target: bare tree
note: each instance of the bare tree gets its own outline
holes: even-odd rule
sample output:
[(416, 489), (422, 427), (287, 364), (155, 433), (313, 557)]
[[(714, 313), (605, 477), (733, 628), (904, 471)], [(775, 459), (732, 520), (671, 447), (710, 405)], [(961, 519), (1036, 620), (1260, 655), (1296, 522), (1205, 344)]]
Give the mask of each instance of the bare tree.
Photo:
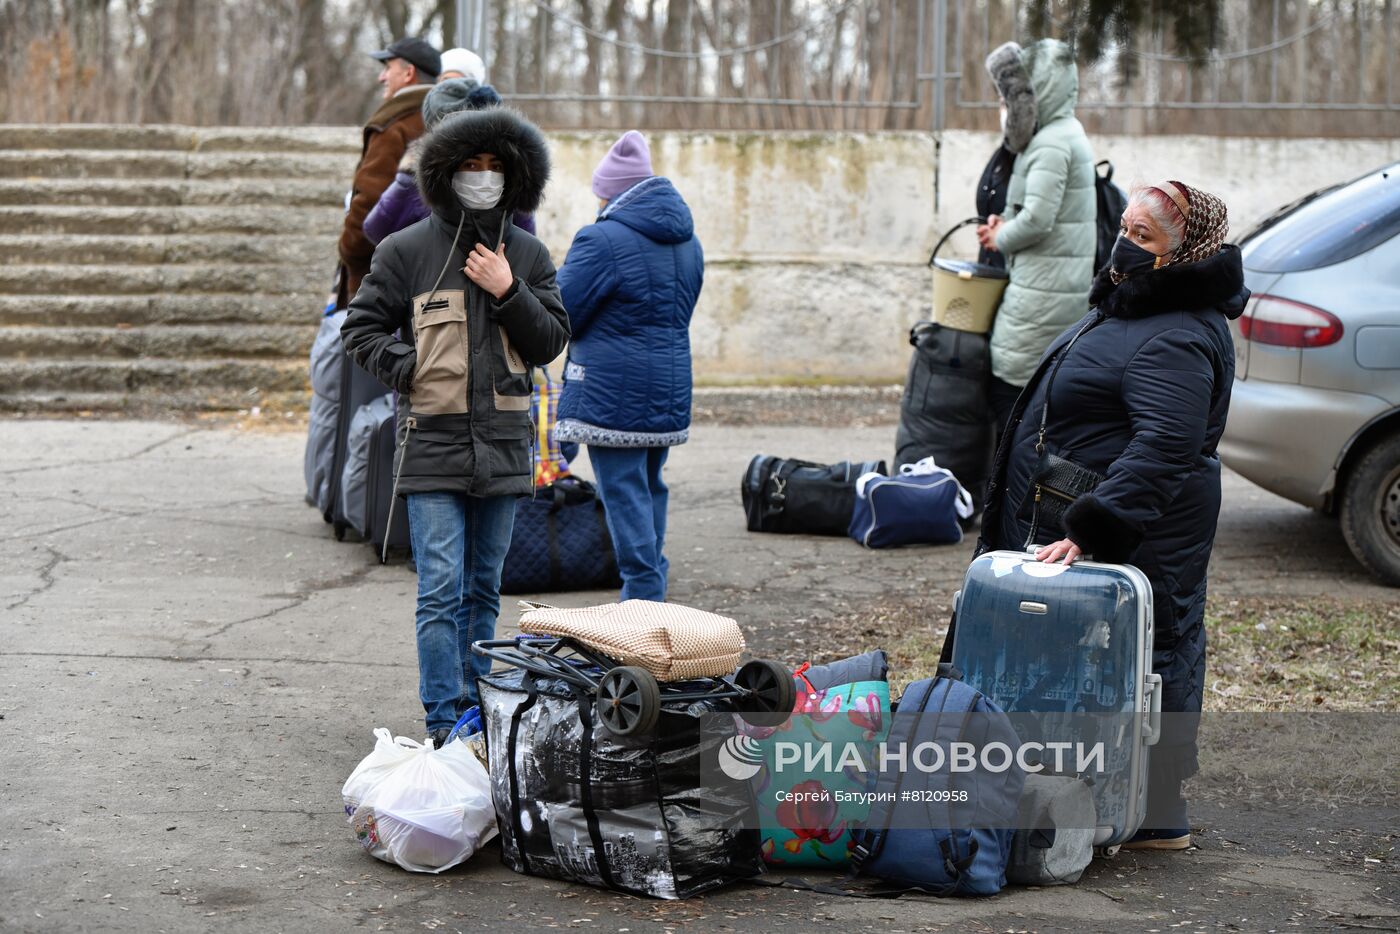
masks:
[[(491, 0), (486, 53), (493, 81), (507, 99), (515, 96), (542, 125), (561, 128), (928, 129), (933, 125), (933, 53), (941, 46), (957, 79), (947, 82), (945, 126), (995, 129), (995, 96), (981, 64), (989, 49), (1006, 40), (1056, 36), (1070, 42), (1081, 60), (1080, 118), (1092, 132), (1193, 132), (1268, 135), (1400, 135), (1395, 90), (1396, 0), (947, 0), (948, 19), (936, 23), (929, 0)], [(375, 104), (375, 65), (363, 53), (409, 33), (441, 41), (455, 30), (455, 0), (0, 0), (0, 122), (162, 122), (239, 125), (360, 122)]]

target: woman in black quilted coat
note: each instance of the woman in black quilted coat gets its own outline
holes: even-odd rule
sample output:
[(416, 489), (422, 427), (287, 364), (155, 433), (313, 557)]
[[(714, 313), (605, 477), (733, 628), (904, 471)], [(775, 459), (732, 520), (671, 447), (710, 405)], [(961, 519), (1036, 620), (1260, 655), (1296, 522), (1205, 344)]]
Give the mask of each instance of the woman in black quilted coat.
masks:
[[(1163, 712), (1195, 714), (1201, 710), (1206, 640), (1204, 625), (1207, 571), (1221, 499), (1220, 464), (1216, 449), (1225, 425), (1234, 373), (1233, 347), (1227, 320), (1240, 316), (1248, 297), (1239, 249), (1223, 243), (1228, 228), (1224, 203), (1214, 196), (1176, 181), (1134, 190), (1109, 264), (1096, 276), (1090, 296), (1092, 311), (1053, 342), (1014, 408), (993, 468), (979, 550), (1038, 548), (1039, 560), (1070, 563), (1082, 554), (1100, 561), (1134, 564), (1152, 583), (1155, 615), (1153, 669), (1163, 677)], [(1144, 829), (1127, 845), (1137, 848), (1185, 849), (1191, 841), (1181, 782), (1197, 771), (1196, 717), (1165, 717), (1163, 740), (1152, 750), (1150, 774), (1151, 800)], [(1032, 479), (1040, 459), (1036, 445), (1048, 386), (1050, 402), (1044, 449), (1103, 477), (1092, 492), (1077, 497), (1064, 514), (1063, 527), (1042, 521), (1032, 539)]]

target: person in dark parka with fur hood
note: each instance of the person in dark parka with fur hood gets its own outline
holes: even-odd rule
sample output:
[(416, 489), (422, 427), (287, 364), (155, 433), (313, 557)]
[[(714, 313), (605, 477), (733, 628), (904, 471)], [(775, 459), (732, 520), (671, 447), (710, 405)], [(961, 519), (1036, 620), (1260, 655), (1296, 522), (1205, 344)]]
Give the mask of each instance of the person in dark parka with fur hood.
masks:
[(341, 336), (352, 359), (400, 394), (400, 444), (395, 471), (395, 493), (406, 495), (411, 539), (419, 576), (417, 626), (421, 694), (429, 732), (439, 744), (465, 709), (477, 703), (475, 678), (489, 670), (489, 662), (470, 653), (470, 642), (494, 637), (502, 565), (510, 541), (516, 497), (533, 492), (530, 365), (545, 365), (562, 352), (570, 333), (549, 253), (538, 239), (510, 223), (514, 211), (536, 211), (549, 175), (548, 151), (541, 132), (515, 111), (493, 108), (447, 116), (424, 141), (418, 164), (418, 184), (430, 216), (384, 239), (374, 253), (371, 269), (351, 303)]
[[(1221, 497), (1218, 443), (1225, 426), (1234, 372), (1233, 344), (1226, 320), (1240, 316), (1248, 298), (1239, 248), (1222, 244), (1228, 228), (1224, 203), (1214, 196), (1176, 181), (1134, 190), (1110, 262), (1095, 279), (1091, 293), (1092, 311), (1053, 341), (1014, 408), (994, 464), (979, 548), (1021, 550), (1034, 543), (1041, 561), (1070, 563), (1082, 554), (1103, 562), (1135, 564), (1152, 583), (1154, 606), (1153, 669), (1163, 677), (1163, 711), (1198, 715), (1202, 702), (1206, 640), (1204, 621), (1207, 574)], [(1133, 848), (1181, 849), (1190, 845), (1189, 824), (1180, 783), (1197, 771), (1196, 717), (1165, 717), (1163, 737), (1151, 754), (1150, 803), (1144, 828), (1130, 844)], [(1042, 440), (1045, 450), (1103, 477), (1092, 492), (1077, 497), (1063, 514), (1063, 527), (1036, 515), (1034, 487)], [(1039, 433), (1047, 397), (1049, 406), (1043, 439)]]

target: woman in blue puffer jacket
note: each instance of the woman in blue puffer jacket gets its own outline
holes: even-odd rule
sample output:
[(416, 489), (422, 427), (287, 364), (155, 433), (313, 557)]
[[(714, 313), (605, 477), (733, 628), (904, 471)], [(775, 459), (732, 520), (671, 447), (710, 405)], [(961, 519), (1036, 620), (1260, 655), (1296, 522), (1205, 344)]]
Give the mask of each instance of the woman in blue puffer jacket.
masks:
[(661, 474), (670, 447), (688, 440), (692, 385), (689, 325), (703, 282), (703, 254), (688, 206), (668, 178), (653, 176), (647, 142), (639, 132), (630, 131), (614, 144), (593, 175), (592, 190), (603, 205), (595, 223), (578, 231), (557, 278), (573, 332), (555, 433), (559, 441), (587, 444), (623, 581), (622, 598), (665, 601), (668, 563), (663, 554), (668, 491)]

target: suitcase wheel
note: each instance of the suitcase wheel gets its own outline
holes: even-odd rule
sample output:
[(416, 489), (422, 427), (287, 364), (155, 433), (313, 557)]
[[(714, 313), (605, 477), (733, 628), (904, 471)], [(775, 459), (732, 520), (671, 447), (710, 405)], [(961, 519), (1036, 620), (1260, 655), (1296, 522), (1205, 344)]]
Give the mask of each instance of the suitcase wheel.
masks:
[(740, 716), (751, 725), (763, 727), (777, 727), (791, 717), (796, 701), (796, 686), (790, 670), (779, 662), (763, 659), (750, 661), (741, 666), (734, 678), (734, 683), (743, 693), (740, 703)]
[(603, 675), (596, 692), (595, 709), (598, 720), (615, 736), (624, 736), (647, 733), (655, 727), (661, 711), (661, 694), (657, 679), (644, 668), (633, 666), (619, 666), (611, 669)]

